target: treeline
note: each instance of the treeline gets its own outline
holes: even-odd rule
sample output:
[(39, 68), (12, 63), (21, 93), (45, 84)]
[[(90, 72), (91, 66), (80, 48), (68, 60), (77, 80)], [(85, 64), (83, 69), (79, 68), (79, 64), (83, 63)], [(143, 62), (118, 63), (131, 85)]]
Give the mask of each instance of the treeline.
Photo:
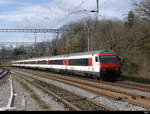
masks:
[[(29, 46), (23, 47), (25, 46), (21, 46), (12, 50), (11, 51), (12, 56), (16, 58), (17, 59), (23, 59), (32, 57), (36, 57), (56, 55), (64, 54), (69, 53), (83, 52), (88, 50), (88, 36), (87, 32), (82, 32), (88, 29), (86, 28), (90, 28), (91, 46), (91, 51), (96, 50), (106, 49), (110, 49), (116, 51), (120, 57), (121, 59), (121, 68), (124, 74), (143, 76), (149, 76), (150, 74), (150, 39), (150, 0), (143, 0), (139, 2), (133, 2), (133, 8), (134, 10), (129, 12), (125, 20), (111, 19), (110, 20), (106, 19), (99, 20), (91, 18), (87, 18), (80, 20), (76, 22), (72, 22), (61, 27), (61, 29), (74, 30), (72, 31), (77, 32), (79, 33), (66, 32), (61, 34), (57, 34), (52, 41), (39, 43), (35, 45)], [(1, 51), (0, 53), (2, 53), (2, 49)]]
[[(99, 21), (92, 19), (85, 19), (75, 23), (71, 23), (61, 28), (65, 29), (65, 28), (74, 30), (79, 32), (80, 31), (84, 31), (87, 26), (90, 28), (91, 32), (91, 50), (109, 49), (114, 50), (118, 53), (121, 59), (122, 70), (130, 74), (136, 73), (138, 74), (149, 73), (150, 69), (149, 67), (150, 63), (150, 50), (149, 52), (150, 46), (150, 27), (148, 23), (142, 21), (135, 18), (129, 19), (130, 15), (134, 15), (135, 14), (131, 11), (129, 14), (128, 19), (126, 22), (118, 20), (103, 20)], [(56, 38), (52, 41), (55, 46), (56, 55), (61, 54), (68, 53), (83, 52), (88, 50), (88, 34), (74, 34), (67, 32), (69, 33), (62, 34), (60, 38)]]
[(52, 43), (53, 42), (48, 41), (46, 42), (39, 42), (35, 44), (27, 44), (18, 46), (14, 48), (12, 47), (14, 46), (6, 46), (8, 47), (3, 46), (1, 47), (0, 54), (0, 59), (16, 59), (14, 60), (23, 59), (27, 59), (35, 57), (48, 56), (52, 55), (51, 53), (53, 52)]

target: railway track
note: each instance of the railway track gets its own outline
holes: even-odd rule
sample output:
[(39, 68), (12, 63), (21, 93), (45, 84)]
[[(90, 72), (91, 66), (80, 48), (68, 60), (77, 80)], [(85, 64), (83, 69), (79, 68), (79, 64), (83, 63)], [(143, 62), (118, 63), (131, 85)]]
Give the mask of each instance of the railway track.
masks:
[[(78, 79), (85, 80), (85, 79), (92, 82), (101, 83), (114, 86), (126, 88), (134, 89), (146, 92), (150, 92), (150, 86), (146, 85), (143, 85), (129, 82), (117, 81), (119, 82), (112, 82), (104, 81), (93, 79), (88, 78), (79, 76), (75, 77), (76, 76), (71, 76), (73, 78)], [(52, 73), (52, 74), (57, 75), (53, 73)], [(56, 74), (58, 75), (60, 75), (60, 74)], [(70, 77), (70, 75), (68, 76)]]
[(68, 107), (69, 107), (70, 110), (78, 110), (76, 111), (81, 110), (107, 110), (105, 111), (113, 110), (108, 107), (101, 105), (103, 104), (98, 104), (94, 102), (89, 99), (86, 98), (79, 95), (77, 95), (61, 88), (55, 86), (45, 82), (38, 80), (34, 78), (32, 78), (26, 75), (17, 73), (18, 72), (11, 72), (16, 75), (17, 75), (26, 81), (41, 89), (47, 93), (53, 96), (62, 102)]
[[(10, 75), (9, 76), (10, 73), (8, 69), (3, 69), (0, 73), (0, 83), (1, 81), (0, 85), (2, 89), (3, 88), (2, 90), (1, 88), (0, 94), (2, 98), (0, 99), (0, 103), (4, 104), (3, 105), (3, 106), (0, 107), (0, 111), (16, 111), (16, 108), (11, 106), (14, 104), (13, 103), (14, 95), (13, 85), (13, 81)], [(10, 82), (10, 84), (7, 83)], [(8, 85), (10, 85), (10, 89), (9, 86)], [(6, 93), (7, 92), (9, 93)], [(6, 95), (7, 94), (9, 95)]]
[(9, 72), (8, 70), (2, 70), (0, 73), (0, 80), (4, 78)]
[(129, 88), (133, 87), (131, 88), (141, 90), (146, 92), (150, 92), (150, 86), (146, 85), (139, 84), (128, 82), (117, 82), (120, 84), (126, 85), (126, 87), (131, 87)]
[(3, 74), (4, 70), (1, 70), (0, 73), (0, 75)]
[(98, 83), (103, 83), (109, 85), (120, 87), (134, 89), (146, 92), (150, 92), (150, 86), (146, 85), (139, 84), (128, 82), (119, 81), (114, 83), (114, 82), (103, 81), (99, 80), (92, 79), (83, 77), (77, 77), (77, 79), (85, 80), (86, 78), (86, 80)]
[(59, 77), (51, 74), (32, 71), (26, 71), (26, 72), (37, 75), (38, 76), (39, 76), (51, 79), (51, 80), (55, 80), (61, 82), (71, 85), (84, 89), (91, 91), (95, 93), (103, 95), (117, 100), (122, 100), (122, 101), (130, 103), (144, 108), (150, 110), (150, 99), (149, 97), (133, 94), (118, 90), (116, 90), (111, 88), (103, 87), (87, 83), (73, 80), (62, 77), (59, 76)]
[(101, 83), (114, 86), (126, 88), (134, 89), (146, 92), (150, 92), (150, 86), (146, 85), (137, 84), (129, 82), (117, 81), (119, 82), (112, 82), (97, 80), (88, 78), (79, 76), (78, 77), (72, 76), (73, 78), (82, 79), (80, 80), (85, 80), (85, 79), (92, 82)]
[[(146, 92), (150, 92), (150, 86), (146, 85), (139, 84), (128, 82), (119, 81), (114, 83), (115, 82), (111, 82), (98, 80), (88, 78), (79, 76), (69, 75), (69, 77), (71, 77), (75, 79), (85, 80), (86, 79), (88, 81), (99, 83), (101, 83), (114, 86), (126, 88), (134, 89)], [(50, 73), (54, 75), (64, 76), (64, 75), (56, 73)], [(22, 71), (26, 71), (27, 70), (21, 69)], [(49, 73), (48, 71), (47, 73)]]

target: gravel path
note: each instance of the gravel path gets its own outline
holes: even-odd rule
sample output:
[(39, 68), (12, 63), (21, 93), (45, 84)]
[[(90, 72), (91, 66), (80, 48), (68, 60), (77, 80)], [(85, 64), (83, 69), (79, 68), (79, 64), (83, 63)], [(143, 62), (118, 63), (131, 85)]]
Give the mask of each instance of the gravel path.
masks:
[(1, 81), (0, 79), (0, 109), (2, 107), (6, 107), (7, 106), (10, 95), (10, 84), (9, 77), (8, 76), (4, 77)]
[[(44, 78), (38, 77), (34, 75), (29, 74), (31, 76), (41, 80), (52, 84), (56, 86), (58, 86), (62, 88), (77, 94), (81, 95), (90, 99), (94, 99), (92, 100), (98, 103), (101, 103), (113, 109), (114, 110), (123, 110), (121, 111), (125, 110), (132, 111), (145, 110), (144, 108), (130, 104), (126, 102), (118, 101), (112, 99), (101, 95), (98, 95), (94, 93), (78, 88), (73, 86), (58, 82), (59, 81), (56, 81)], [(28, 73), (24, 73), (25, 74), (27, 74), (28, 76)], [(23, 71), (22, 73), (23, 74)]]
[(25, 95), (29, 96), (26, 98), (28, 98), (27, 101), (27, 111), (28, 111), (32, 110), (30, 111), (45, 110), (57, 111), (60, 110), (66, 110), (63, 105), (64, 104), (62, 104), (59, 102), (54, 101), (53, 98), (54, 97), (48, 96), (50, 95), (44, 93), (40, 90), (34, 86), (24, 81), (23, 82), (29, 86), (41, 99), (43, 101), (47, 104), (49, 108), (47, 109), (41, 109), (41, 107), (39, 107), (39, 106), (36, 102), (36, 101), (29, 97), (30, 95), (30, 93), (25, 91), (24, 90), (20, 84), (16, 81), (14, 79), (15, 90), (17, 94), (17, 96), (16, 96), (14, 105), (16, 106), (18, 110), (21, 110), (22, 108), (21, 104), (22, 102), (22, 97)]

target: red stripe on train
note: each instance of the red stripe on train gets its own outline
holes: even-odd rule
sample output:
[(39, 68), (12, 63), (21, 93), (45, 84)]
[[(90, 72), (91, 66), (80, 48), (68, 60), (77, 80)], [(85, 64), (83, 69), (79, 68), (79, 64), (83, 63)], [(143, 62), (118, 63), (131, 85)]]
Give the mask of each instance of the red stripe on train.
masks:
[(92, 58), (89, 58), (89, 66), (93, 66), (93, 63)]
[(46, 64), (50, 64), (50, 61), (48, 60), (46, 60)]
[(69, 65), (69, 60), (68, 59), (64, 59), (63, 61), (63, 65)]
[(69, 65), (69, 61), (70, 60), (66, 59), (66, 65)]

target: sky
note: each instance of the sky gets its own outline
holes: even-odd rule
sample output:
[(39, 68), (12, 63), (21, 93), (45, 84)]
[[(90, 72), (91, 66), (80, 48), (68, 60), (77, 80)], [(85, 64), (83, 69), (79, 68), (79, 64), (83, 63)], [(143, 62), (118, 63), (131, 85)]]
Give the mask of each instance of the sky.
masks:
[[(9, 28), (39, 28), (48, 28), (55, 29), (60, 27), (63, 25), (72, 21), (76, 21), (83, 18), (89, 17), (94, 17), (97, 13), (93, 13), (87, 12), (91, 10), (96, 10), (96, 0), (0, 0), (0, 29)], [(132, 8), (131, 1), (133, 0), (99, 0), (99, 11), (98, 18), (101, 19), (108, 19), (115, 18), (119, 19), (124, 20), (128, 13)], [(24, 33), (0, 33), (0, 42), (30, 42), (34, 41), (34, 34)], [(37, 34), (37, 41), (47, 40), (48, 39), (52, 39), (53, 35), (54, 34), (51, 33), (47, 34)]]

